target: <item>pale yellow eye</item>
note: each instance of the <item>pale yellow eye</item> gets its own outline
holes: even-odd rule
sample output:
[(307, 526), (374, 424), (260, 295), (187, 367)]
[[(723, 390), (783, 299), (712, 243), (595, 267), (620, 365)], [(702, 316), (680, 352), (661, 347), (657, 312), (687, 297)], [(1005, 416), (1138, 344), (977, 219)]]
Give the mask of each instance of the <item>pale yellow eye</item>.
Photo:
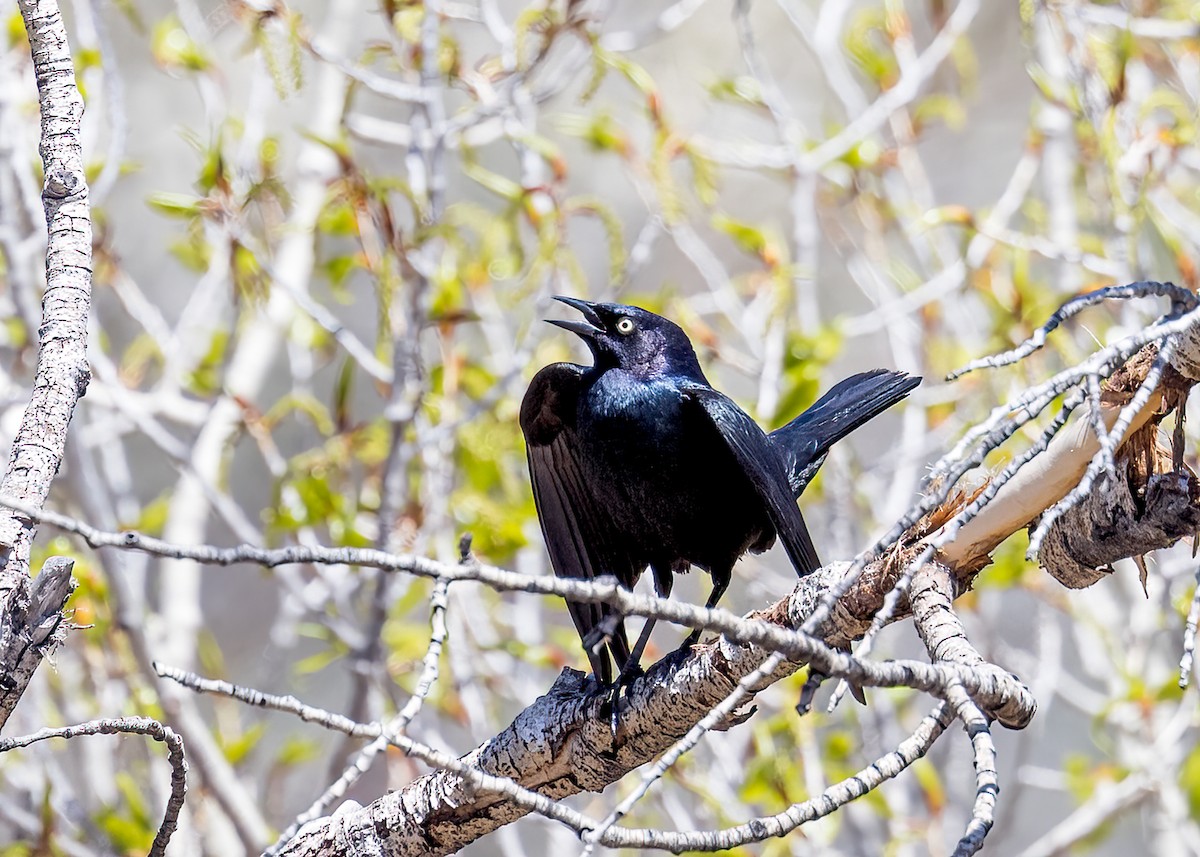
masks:
[(629, 335), (635, 330), (635, 324), (633, 320), (627, 317), (623, 317), (617, 321), (616, 326), (617, 332), (623, 335)]

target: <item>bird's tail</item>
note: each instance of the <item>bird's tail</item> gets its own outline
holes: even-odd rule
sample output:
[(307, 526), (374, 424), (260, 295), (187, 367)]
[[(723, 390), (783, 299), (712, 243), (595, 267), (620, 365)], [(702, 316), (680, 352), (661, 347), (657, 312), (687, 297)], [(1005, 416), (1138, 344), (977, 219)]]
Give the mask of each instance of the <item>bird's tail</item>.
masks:
[(852, 376), (838, 383), (813, 405), (790, 422), (769, 435), (771, 442), (783, 453), (787, 467), (789, 483), (797, 498), (816, 473), (832, 445), (860, 426), (907, 396), (922, 381), (921, 377), (883, 369), (877, 369)]

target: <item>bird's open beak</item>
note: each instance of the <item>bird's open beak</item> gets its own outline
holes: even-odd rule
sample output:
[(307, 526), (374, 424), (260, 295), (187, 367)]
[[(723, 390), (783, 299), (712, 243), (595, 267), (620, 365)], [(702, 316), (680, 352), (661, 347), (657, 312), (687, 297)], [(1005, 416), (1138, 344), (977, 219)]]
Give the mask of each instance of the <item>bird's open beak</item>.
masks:
[(584, 300), (562, 296), (555, 296), (554, 299), (570, 306), (584, 315), (585, 321), (570, 321), (550, 319), (545, 320), (551, 324), (570, 331), (587, 340), (593, 339), (605, 332), (603, 324), (592, 303)]

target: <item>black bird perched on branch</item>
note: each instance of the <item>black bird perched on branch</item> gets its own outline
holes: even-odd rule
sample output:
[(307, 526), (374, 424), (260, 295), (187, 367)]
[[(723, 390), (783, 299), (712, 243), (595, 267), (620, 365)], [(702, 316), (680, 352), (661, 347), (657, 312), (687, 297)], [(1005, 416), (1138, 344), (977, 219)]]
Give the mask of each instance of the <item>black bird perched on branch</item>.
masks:
[[(556, 576), (589, 579), (610, 574), (630, 590), (647, 566), (652, 570), (657, 594), (670, 594), (674, 574), (695, 565), (710, 573), (714, 585), (706, 606), (714, 607), (730, 583), (733, 565), (746, 551), (763, 552), (779, 538), (799, 576), (820, 568), (820, 561), (795, 501), (834, 442), (904, 397), (921, 379), (881, 369), (847, 378), (791, 423), (768, 435), (730, 399), (709, 385), (685, 332), (669, 320), (641, 308), (556, 297), (583, 314), (584, 321), (549, 321), (582, 337), (593, 354), (594, 366), (557, 363), (539, 370), (524, 397), (520, 413), (537, 511)], [(635, 675), (654, 620), (649, 618), (631, 651), (620, 614), (607, 605), (567, 602), (598, 682), (613, 689), (613, 719), (621, 686)], [(691, 632), (681, 650), (699, 640), (699, 630)]]

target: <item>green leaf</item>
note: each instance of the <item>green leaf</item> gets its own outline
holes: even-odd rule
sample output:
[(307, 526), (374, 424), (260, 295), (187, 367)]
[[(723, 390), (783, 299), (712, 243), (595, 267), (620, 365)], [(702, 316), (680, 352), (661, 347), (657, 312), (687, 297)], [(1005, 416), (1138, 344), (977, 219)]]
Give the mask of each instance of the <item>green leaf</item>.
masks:
[(645, 68), (631, 59), (626, 55), (608, 51), (597, 45), (596, 51), (600, 59), (622, 75), (644, 95), (650, 98), (656, 98), (656, 88), (652, 77)]
[(352, 424), (351, 411), (351, 404), (355, 371), (355, 365), (353, 360), (348, 357), (344, 360), (337, 377), (333, 392), (333, 402), (334, 420), (337, 431), (343, 432)]
[(777, 236), (766, 230), (745, 222), (740, 221), (721, 213), (715, 213), (711, 219), (712, 227), (732, 238), (740, 249), (757, 257), (771, 268), (777, 268), (786, 263), (786, 246)]
[(608, 112), (601, 112), (594, 116), (570, 115), (559, 117), (556, 121), (556, 125), (563, 133), (583, 139), (591, 145), (593, 149), (600, 151), (612, 151), (623, 156), (628, 155), (631, 149), (628, 137), (624, 130)]
[(294, 669), (298, 675), (309, 675), (319, 672), (334, 663), (342, 657), (341, 653), (331, 648), (326, 648), (302, 659), (295, 664)]
[(619, 279), (626, 260), (623, 235), (624, 224), (615, 211), (599, 196), (582, 196), (568, 200), (563, 207), (565, 215), (583, 213), (595, 216), (603, 226), (607, 238), (609, 251), (610, 280), (615, 282)]
[(157, 824), (151, 817), (146, 803), (141, 794), (139, 782), (128, 772), (117, 772), (115, 782), (122, 802), (116, 807), (105, 807), (95, 818), (96, 824), (106, 835), (111, 846), (120, 853), (143, 853), (149, 850), (157, 830)]
[(1190, 814), (1192, 818), (1200, 817), (1200, 745), (1196, 745), (1190, 752), (1180, 768), (1180, 784), (1185, 791), (1190, 809)]
[(723, 78), (708, 86), (708, 91), (715, 99), (756, 107), (765, 107), (761, 84), (749, 74), (730, 78)]
[(164, 214), (175, 217), (192, 218), (200, 215), (203, 198), (187, 194), (164, 192), (157, 192), (150, 195), (147, 199), (147, 203), (153, 208)]
[(331, 257), (320, 263), (320, 269), (329, 280), (332, 286), (339, 287), (344, 286), (347, 278), (352, 272), (360, 267), (360, 262), (358, 256), (343, 255)]
[(886, 11), (878, 6), (859, 10), (853, 15), (845, 32), (844, 47), (854, 64), (881, 89), (892, 85), (899, 75), (898, 63), (886, 34)]
[(322, 750), (322, 745), (316, 740), (289, 737), (284, 743), (276, 755), (277, 764), (288, 767), (303, 765), (319, 758)]
[(775, 412), (768, 422), (772, 429), (782, 426), (814, 402), (820, 390), (820, 383), (824, 369), (841, 350), (843, 339), (834, 327), (826, 327), (809, 336), (796, 332), (790, 334), (784, 354), (780, 396)]
[(500, 174), (484, 168), (477, 163), (465, 159), (462, 167), (464, 174), (488, 190), (512, 202), (517, 202), (524, 196), (525, 190), (519, 183)]
[(253, 725), (245, 730), (238, 736), (231, 740), (226, 740), (218, 733), (221, 749), (227, 761), (232, 765), (237, 765), (244, 761), (258, 745), (266, 732), (265, 724), (258, 723)]
[(269, 295), (270, 279), (259, 262), (255, 253), (245, 245), (235, 240), (231, 245), (231, 271), (235, 285), (241, 295), (249, 299), (261, 301)]
[(286, 395), (277, 400), (261, 419), (265, 427), (272, 429), (287, 416), (301, 414), (308, 417), (312, 424), (323, 437), (327, 437), (335, 433), (335, 425), (327, 408), (311, 393), (295, 392)]
[(716, 204), (718, 197), (718, 169), (716, 163), (709, 159), (701, 153), (693, 145), (685, 145), (684, 152), (687, 157), (692, 170), (693, 182), (692, 187), (700, 201), (703, 205), (710, 208)]
[(123, 526), (123, 528), (136, 530), (149, 535), (157, 536), (162, 534), (169, 513), (171, 498), (170, 494), (163, 494), (143, 506), (137, 519)]
[(766, 236), (760, 229), (750, 224), (737, 220), (724, 214), (717, 213), (712, 217), (711, 222), (713, 227), (733, 239), (742, 250), (755, 255), (760, 255), (769, 242)]
[(8, 16), (6, 20), (6, 26), (7, 42), (9, 49), (14, 48), (19, 44), (26, 43), (25, 47), (26, 55), (28, 55), (27, 37), (23, 19), (19, 11), (13, 10)]
[(151, 37), (151, 51), (156, 62), (165, 67), (193, 71), (204, 71), (211, 65), (211, 59), (201, 46), (191, 39), (176, 17), (168, 16), (155, 25)]
[(206, 398), (215, 395), (221, 390), (223, 379), (223, 368), (225, 356), (229, 343), (230, 332), (222, 328), (213, 332), (208, 349), (198, 365), (189, 373), (186, 386), (190, 392)]
[(966, 109), (960, 99), (947, 93), (932, 93), (919, 100), (913, 110), (913, 117), (918, 126), (925, 125), (935, 121), (940, 121), (952, 130), (958, 131), (965, 127), (967, 116)]

